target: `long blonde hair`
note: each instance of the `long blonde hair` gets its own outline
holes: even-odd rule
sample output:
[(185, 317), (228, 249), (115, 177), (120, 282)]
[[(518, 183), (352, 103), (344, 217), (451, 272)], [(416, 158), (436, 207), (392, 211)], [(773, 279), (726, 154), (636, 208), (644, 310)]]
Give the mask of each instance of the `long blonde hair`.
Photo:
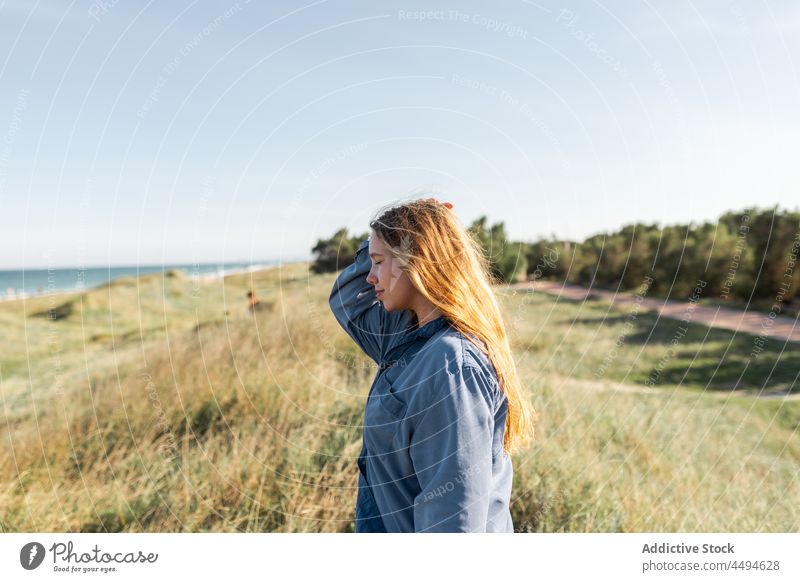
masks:
[(461, 225), (453, 211), (435, 199), (416, 199), (383, 209), (377, 218), (370, 222), (370, 227), (378, 238), (389, 248), (418, 291), (428, 300), (467, 338), (476, 337), (486, 346), (473, 342), (490, 359), (497, 373), (499, 384), (509, 401), (504, 437), (504, 449), (509, 452), (521, 450), (533, 441), (535, 411), (526, 398), (519, 379), (499, 306), (491, 286), (493, 281), (487, 258), (476, 239)]

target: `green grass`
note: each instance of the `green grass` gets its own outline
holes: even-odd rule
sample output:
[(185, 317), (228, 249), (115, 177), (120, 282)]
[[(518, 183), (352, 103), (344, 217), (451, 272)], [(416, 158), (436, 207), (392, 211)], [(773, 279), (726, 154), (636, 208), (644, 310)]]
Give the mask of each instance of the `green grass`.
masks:
[(520, 329), (515, 345), (523, 351), (543, 351), (548, 354), (544, 364), (547, 370), (576, 378), (613, 380), (647, 386), (677, 386), (724, 393), (734, 389), (754, 394), (772, 391), (800, 392), (800, 343), (767, 339), (762, 352), (753, 355), (755, 336), (707, 326), (690, 321), (688, 325), (632, 306), (610, 309), (608, 303), (601, 301), (577, 302), (540, 293), (512, 293), (506, 301)]
[[(352, 531), (363, 402), (376, 369), (335, 323), (325, 301), (334, 275), (310, 275), (305, 264), (202, 283), (177, 275), (129, 279), (79, 295), (0, 304), (0, 394), (4, 413), (0, 465), (0, 531)], [(516, 458), (512, 513), (519, 531), (797, 531), (800, 518), (800, 401), (756, 397), (761, 390), (795, 390), (800, 357), (797, 344), (770, 342), (759, 358), (746, 364), (753, 338), (693, 324), (666, 359), (679, 322), (612, 309), (600, 302), (577, 303), (499, 289), (521, 374), (539, 416), (536, 443)], [(252, 286), (271, 308), (249, 314), (245, 292)], [(645, 384), (660, 365), (657, 384)]]

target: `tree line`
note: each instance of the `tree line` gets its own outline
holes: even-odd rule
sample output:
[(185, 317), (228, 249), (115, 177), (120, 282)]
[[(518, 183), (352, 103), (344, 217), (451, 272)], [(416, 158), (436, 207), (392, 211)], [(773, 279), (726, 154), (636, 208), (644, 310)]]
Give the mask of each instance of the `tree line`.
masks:
[[(502, 222), (489, 226), (487, 222), (487, 217), (483, 216), (471, 223), (468, 229), (487, 257), (492, 276), (497, 283), (516, 281), (526, 276), (530, 244), (509, 241), (506, 235), (505, 226)], [(312, 251), (315, 256), (310, 269), (315, 273), (335, 272), (350, 264), (360, 243), (368, 237), (369, 233), (349, 235), (347, 228), (340, 228), (332, 237), (318, 240)]]
[[(544, 238), (532, 243), (509, 241), (503, 222), (490, 225), (483, 215), (468, 227), (489, 260), (493, 276), (498, 283), (522, 280), (546, 279), (589, 287), (637, 291), (647, 280), (650, 293), (679, 298), (688, 296), (701, 280), (704, 284), (704, 297), (750, 301), (765, 299), (787, 304), (797, 297), (800, 289), (800, 212), (780, 209), (776, 206), (768, 209), (749, 208), (724, 213), (717, 221), (663, 226), (641, 223), (625, 225), (617, 231), (598, 234), (579, 241)], [(316, 273), (336, 271), (351, 263), (357, 247), (369, 234), (350, 236), (346, 229), (340, 229), (330, 239), (320, 239), (312, 251), (315, 255), (311, 268)]]

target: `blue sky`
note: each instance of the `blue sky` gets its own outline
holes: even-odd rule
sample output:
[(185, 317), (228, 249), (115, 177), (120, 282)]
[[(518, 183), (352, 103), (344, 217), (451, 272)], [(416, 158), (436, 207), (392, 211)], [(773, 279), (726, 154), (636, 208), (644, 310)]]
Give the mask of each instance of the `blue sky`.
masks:
[(0, 268), (258, 260), (303, 260), (316, 240), (343, 226), (362, 232), (377, 209), (392, 201), (427, 192), (452, 201), (465, 224), (485, 213), (492, 222), (503, 220), (512, 239), (530, 240), (549, 235), (580, 238), (636, 221), (669, 223), (712, 220), (724, 211), (749, 205), (799, 208), (797, 153), (800, 145), (800, 6), (792, 2), (430, 2), (381, 3), (322, 1), (306, 3), (77, 1), (73, 2), (0, 0)]

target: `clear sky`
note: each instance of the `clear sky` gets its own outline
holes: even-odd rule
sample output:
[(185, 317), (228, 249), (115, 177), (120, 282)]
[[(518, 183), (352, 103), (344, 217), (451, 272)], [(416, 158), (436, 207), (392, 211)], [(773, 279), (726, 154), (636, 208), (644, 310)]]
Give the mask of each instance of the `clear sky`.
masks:
[(308, 258), (314, 242), (344, 225), (360, 233), (379, 206), (426, 191), (452, 201), (465, 224), (485, 213), (492, 222), (504, 221), (513, 240), (532, 240), (550, 234), (578, 239), (636, 221), (670, 223), (712, 220), (724, 211), (749, 205), (799, 208), (800, 171), (800, 4), (792, 1), (604, 2), (340, 2), (177, 2), (0, 0), (0, 268), (79, 266)]

